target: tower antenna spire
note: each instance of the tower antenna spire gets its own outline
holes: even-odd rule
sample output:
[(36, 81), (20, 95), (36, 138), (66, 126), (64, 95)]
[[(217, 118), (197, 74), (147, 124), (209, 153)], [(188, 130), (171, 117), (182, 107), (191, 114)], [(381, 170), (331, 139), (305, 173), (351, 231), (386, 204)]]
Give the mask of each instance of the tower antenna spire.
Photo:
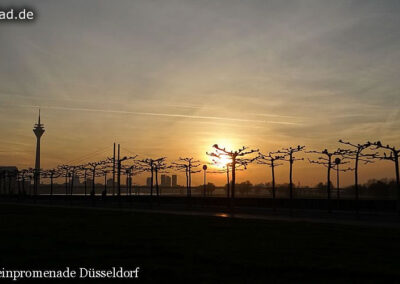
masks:
[(40, 109), (39, 107), (39, 111), (38, 122), (39, 126), (41, 122), (40, 121)]

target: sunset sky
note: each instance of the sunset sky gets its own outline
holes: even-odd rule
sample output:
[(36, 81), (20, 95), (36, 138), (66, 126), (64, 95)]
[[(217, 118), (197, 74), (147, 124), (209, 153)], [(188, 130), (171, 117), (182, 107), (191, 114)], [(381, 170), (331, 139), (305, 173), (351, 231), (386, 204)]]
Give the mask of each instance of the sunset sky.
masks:
[[(112, 155), (112, 142), (121, 143), (123, 155), (139, 154), (142, 158), (165, 156), (171, 161), (179, 157), (193, 156), (203, 161), (209, 160), (205, 153), (215, 143), (235, 149), (245, 145), (266, 152), (290, 146), (306, 145), (308, 150), (337, 149), (339, 138), (357, 143), (380, 140), (400, 147), (400, 79), (400, 1), (233, 1), (182, 1), (161, 0), (105, 1), (8, 1), (14, 7), (29, 7), (35, 9), (37, 20), (26, 23), (0, 23), (0, 130), (0, 165), (34, 167), (35, 136), (32, 131), (40, 105), (45, 131), (42, 141), (42, 168), (48, 168), (64, 163), (83, 163)], [(295, 164), (294, 182), (312, 186), (325, 178), (325, 169), (305, 161)], [(362, 167), (361, 183), (371, 178), (394, 177), (393, 165), (389, 162), (379, 162), (375, 165)], [(254, 166), (239, 175), (238, 182), (249, 179), (254, 183), (270, 181), (269, 168)], [(287, 164), (277, 171), (279, 183), (287, 182)], [(224, 177), (211, 176), (210, 181), (222, 185)], [(353, 177), (351, 173), (344, 175), (344, 182), (350, 183)], [(199, 184), (201, 175), (193, 180)]]

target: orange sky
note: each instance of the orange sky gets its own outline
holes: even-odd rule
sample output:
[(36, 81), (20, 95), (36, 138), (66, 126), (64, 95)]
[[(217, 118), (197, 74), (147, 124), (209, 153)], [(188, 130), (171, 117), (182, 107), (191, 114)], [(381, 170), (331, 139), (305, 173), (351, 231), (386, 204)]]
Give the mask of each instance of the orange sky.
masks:
[[(235, 149), (245, 145), (266, 152), (300, 144), (306, 145), (308, 150), (336, 149), (340, 138), (357, 143), (378, 140), (400, 146), (399, 110), (400, 34), (398, 27), (398, 6), (392, 2), (359, 1), (346, 3), (311, 1), (312, 5), (303, 2), (269, 1), (152, 1), (136, 0), (115, 5), (108, 1), (69, 1), (61, 4), (54, 1), (37, 2), (34, 8), (39, 16), (35, 21), (23, 24), (9, 23), (0, 26), (0, 59), (0, 131), (0, 165), (34, 166), (35, 139), (32, 130), (40, 105), (45, 131), (42, 147), (42, 167), (47, 168), (64, 163), (82, 163), (112, 155), (112, 142), (121, 143), (124, 155), (134, 153), (144, 157), (167, 156), (170, 162), (180, 157), (192, 156), (203, 161), (214, 143)], [(305, 162), (295, 163), (294, 179), (297, 184), (313, 185), (325, 179), (325, 169)], [(361, 182), (373, 178), (394, 177), (393, 165), (389, 162), (380, 162), (360, 169)], [(251, 166), (248, 171), (238, 174), (238, 181), (250, 180), (254, 183), (270, 181), (269, 170), (259, 166)], [(287, 182), (287, 165), (277, 169), (277, 182)], [(352, 182), (352, 173), (345, 173), (342, 180), (347, 184)], [(210, 176), (210, 180), (222, 185), (224, 177)], [(200, 183), (200, 175), (193, 182)]]
[[(64, 163), (75, 165), (106, 158), (112, 156), (113, 138), (108, 132), (121, 133), (121, 139), (115, 138), (121, 145), (121, 156), (138, 154), (139, 158), (167, 156), (169, 162), (175, 161), (180, 157), (194, 157), (200, 160), (202, 164), (211, 162), (211, 158), (205, 153), (213, 151), (212, 145), (216, 143), (229, 149), (237, 149), (245, 144), (253, 149), (258, 149), (263, 153), (278, 150), (282, 147), (295, 146), (283, 143), (279, 145), (257, 137), (257, 131), (242, 129), (230, 132), (225, 126), (215, 125), (207, 123), (180, 122), (170, 125), (162, 119), (158, 123), (163, 125), (158, 127), (164, 131), (152, 132), (146, 136), (144, 132), (137, 132), (128, 124), (123, 127), (117, 125), (115, 130), (101, 127), (101, 118), (97, 112), (84, 125), (75, 117), (71, 117), (59, 127), (57, 121), (47, 120), (46, 110), (42, 110), (42, 118), (46, 131), (42, 138), (42, 168), (50, 168)], [(19, 134), (20, 141), (9, 145), (9, 147), (15, 149), (15, 153), (11, 152), (1, 152), (1, 165), (16, 165), (20, 167), (33, 167), (34, 163), (35, 137), (31, 130), (33, 125), (24, 122), (24, 129), (14, 129), (9, 132)], [(304, 157), (305, 161), (299, 161), (294, 164), (294, 183), (311, 186), (326, 180), (326, 169), (322, 166), (309, 164), (307, 158), (317, 158), (319, 155), (300, 153), (296, 157)], [(360, 171), (361, 183), (373, 178), (394, 178), (393, 163), (385, 161), (376, 161), (375, 164), (361, 165)], [(254, 164), (249, 166), (248, 170), (237, 173), (237, 182), (249, 180), (254, 184), (271, 181), (271, 171), (268, 166)], [(276, 178), (278, 183), (288, 183), (288, 162), (282, 165), (276, 168)], [(226, 182), (226, 174), (208, 174), (208, 181), (221, 185)], [(341, 173), (341, 183), (347, 185), (353, 182), (353, 172)], [(306, 144), (308, 150), (322, 150), (317, 140), (312, 144)], [(195, 174), (193, 178), (193, 184), (201, 184), (203, 180), (202, 174)], [(148, 174), (142, 174), (134, 178), (136, 182), (144, 183)], [(193, 132), (187, 127), (193, 124), (202, 129)], [(332, 150), (338, 148), (340, 144), (334, 142), (330, 144)], [(184, 184), (184, 176), (179, 174), (179, 184)], [(124, 118), (117, 116), (113, 118), (118, 122)], [(74, 136), (68, 135), (69, 131), (74, 132)], [(79, 130), (82, 126), (86, 131)], [(332, 179), (336, 176), (333, 172)], [(203, 130), (208, 134), (202, 134)], [(130, 117), (134, 121), (135, 117)]]

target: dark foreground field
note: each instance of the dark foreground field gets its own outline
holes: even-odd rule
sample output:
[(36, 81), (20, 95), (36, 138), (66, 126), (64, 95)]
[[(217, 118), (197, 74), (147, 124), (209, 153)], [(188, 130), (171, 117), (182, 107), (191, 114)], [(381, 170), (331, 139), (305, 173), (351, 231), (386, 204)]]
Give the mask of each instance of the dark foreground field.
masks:
[(184, 281), (188, 283), (209, 282), (232, 283), (256, 282), (271, 283), (337, 283), (349, 282), (368, 283), (397, 282), (400, 278), (400, 229), (291, 222), (279, 222), (231, 219), (211, 217), (179, 216), (169, 215), (106, 211), (9, 205), (0, 204), (1, 225), (0, 229), (1, 267), (10, 268), (46, 268), (85, 267), (108, 268), (121, 265), (127, 269), (140, 266), (140, 279), (131, 282), (157, 282)]

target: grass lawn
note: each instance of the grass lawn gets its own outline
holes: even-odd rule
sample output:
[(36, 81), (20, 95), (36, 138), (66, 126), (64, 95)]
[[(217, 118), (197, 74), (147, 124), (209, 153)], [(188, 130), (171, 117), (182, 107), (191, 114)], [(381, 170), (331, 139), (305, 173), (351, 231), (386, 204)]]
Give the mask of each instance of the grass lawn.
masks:
[(85, 267), (108, 268), (115, 266), (122, 266), (128, 269), (140, 266), (139, 282), (165, 282), (171, 280), (188, 282), (259, 283), (318, 283), (357, 282), (362, 283), (393, 282), (400, 281), (400, 230), (396, 229), (308, 223), (279, 222), (152, 214), (75, 209), (0, 205), (0, 249), (1, 267), (10, 268), (46, 268)]

